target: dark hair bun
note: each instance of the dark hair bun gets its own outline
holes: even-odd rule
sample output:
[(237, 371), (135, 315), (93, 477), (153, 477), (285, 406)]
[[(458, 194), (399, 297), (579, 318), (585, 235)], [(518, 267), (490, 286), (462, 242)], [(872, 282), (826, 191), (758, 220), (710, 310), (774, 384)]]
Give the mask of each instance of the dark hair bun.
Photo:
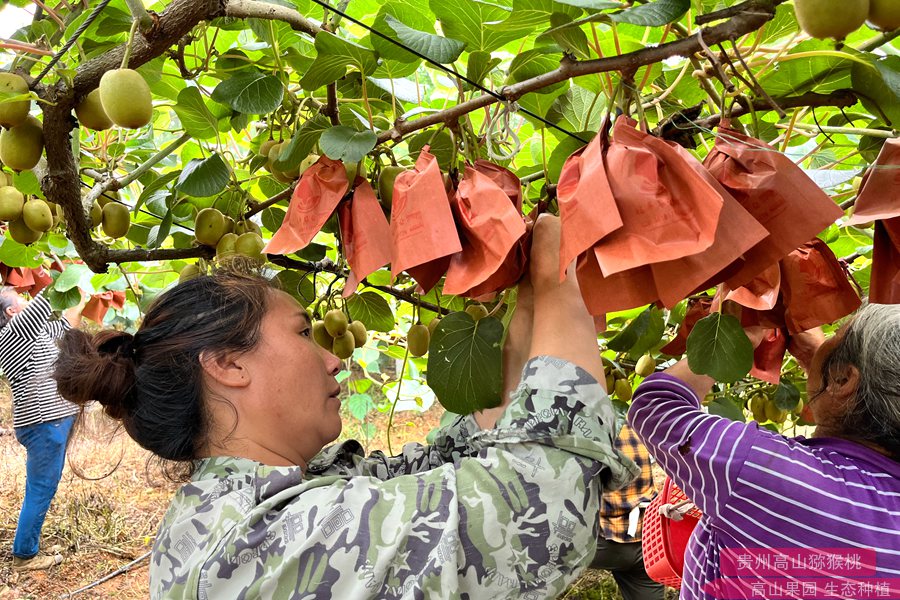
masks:
[(129, 332), (105, 331), (92, 336), (80, 330), (69, 330), (60, 342), (60, 351), (54, 375), (59, 393), (69, 401), (81, 405), (97, 400), (103, 406), (106, 413), (114, 419), (123, 420), (129, 413), (135, 380), (134, 338)]

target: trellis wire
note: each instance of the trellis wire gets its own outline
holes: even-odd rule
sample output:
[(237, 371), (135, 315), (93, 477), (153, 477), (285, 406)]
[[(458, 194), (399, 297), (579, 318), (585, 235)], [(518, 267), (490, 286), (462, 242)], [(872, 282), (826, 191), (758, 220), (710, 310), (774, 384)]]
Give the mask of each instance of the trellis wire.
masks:
[(100, 14), (112, 0), (102, 0), (98, 6), (92, 11), (81, 25), (77, 29), (72, 36), (55, 55), (51, 58), (49, 62), (35, 79), (32, 85), (36, 85), (55, 65), (61, 58), (74, 44), (83, 33)]

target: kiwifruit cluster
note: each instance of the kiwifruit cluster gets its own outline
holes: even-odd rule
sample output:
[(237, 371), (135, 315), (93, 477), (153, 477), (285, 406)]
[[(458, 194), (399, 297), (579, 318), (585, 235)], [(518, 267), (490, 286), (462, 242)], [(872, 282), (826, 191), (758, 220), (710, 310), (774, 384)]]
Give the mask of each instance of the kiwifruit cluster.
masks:
[(332, 309), (327, 312), (322, 320), (313, 321), (312, 328), (313, 338), (317, 344), (342, 359), (347, 359), (352, 356), (354, 349), (364, 346), (367, 340), (367, 331), (365, 325), (359, 320), (350, 321), (345, 313), (339, 309)]
[(891, 31), (900, 28), (900, 0), (795, 0), (794, 7), (797, 20), (803, 30), (811, 36), (820, 39), (831, 38), (841, 40), (858, 29), (867, 21), (873, 28), (885, 31)]

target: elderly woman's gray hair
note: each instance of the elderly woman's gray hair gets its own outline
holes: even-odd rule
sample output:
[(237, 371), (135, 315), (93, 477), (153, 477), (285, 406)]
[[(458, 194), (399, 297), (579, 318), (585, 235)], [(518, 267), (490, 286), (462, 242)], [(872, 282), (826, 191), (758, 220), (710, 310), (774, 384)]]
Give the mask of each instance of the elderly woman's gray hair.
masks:
[(844, 436), (862, 442), (875, 444), (886, 450), (894, 460), (900, 460), (900, 305), (867, 304), (845, 325), (843, 337), (823, 365), (823, 389), (833, 377), (852, 364), (860, 371), (859, 384), (854, 398), (839, 426)]

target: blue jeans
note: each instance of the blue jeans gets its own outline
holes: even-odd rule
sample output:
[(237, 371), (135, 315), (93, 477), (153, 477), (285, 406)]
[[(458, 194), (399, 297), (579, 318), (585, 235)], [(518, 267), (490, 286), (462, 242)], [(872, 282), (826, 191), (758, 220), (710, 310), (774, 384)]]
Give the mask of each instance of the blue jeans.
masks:
[(26, 490), (16, 530), (13, 547), (13, 556), (26, 559), (38, 554), (41, 529), (51, 502), (57, 490), (64, 466), (67, 442), (76, 417), (72, 416), (65, 418), (15, 429), (16, 439), (26, 448)]

